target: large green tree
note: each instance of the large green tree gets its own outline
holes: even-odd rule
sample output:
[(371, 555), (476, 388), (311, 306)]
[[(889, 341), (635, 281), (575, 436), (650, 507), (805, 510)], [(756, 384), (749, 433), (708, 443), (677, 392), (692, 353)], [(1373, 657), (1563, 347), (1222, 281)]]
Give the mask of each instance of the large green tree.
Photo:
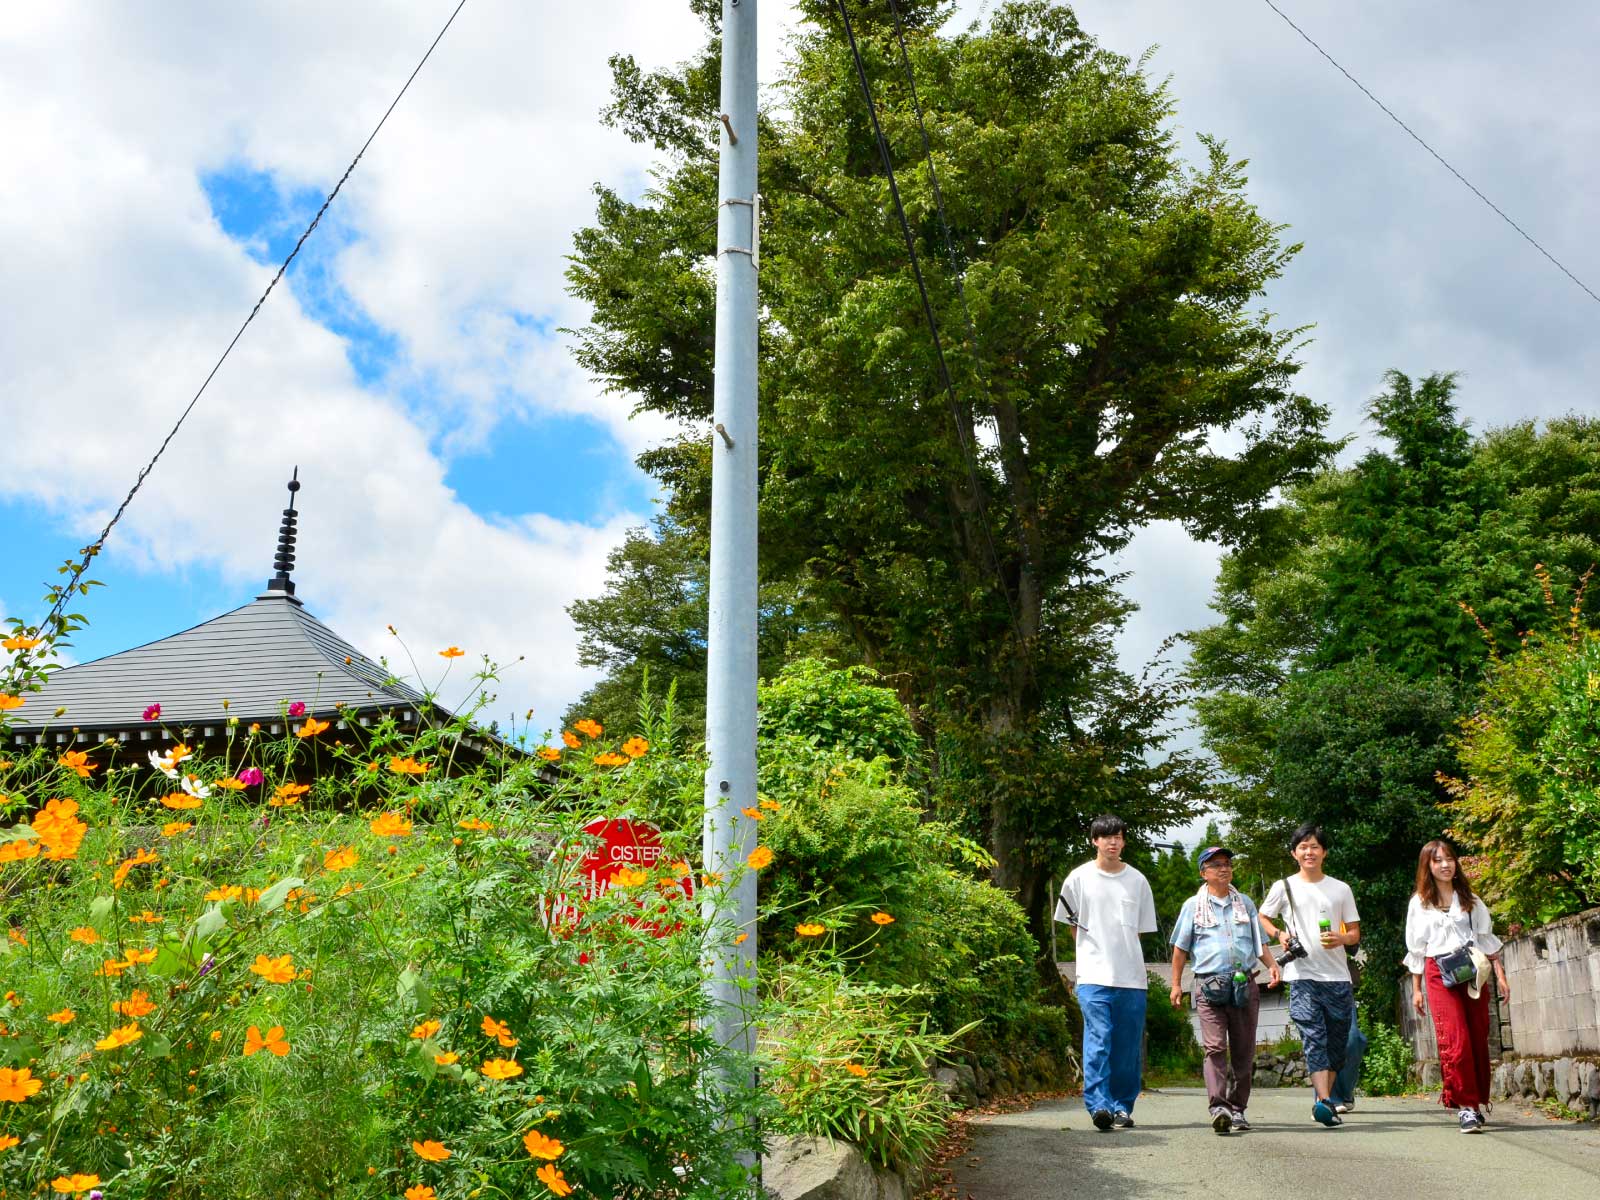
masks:
[[(1099, 808), (1116, 807), (1152, 828), (1179, 820), (1192, 806), (1198, 779), (1149, 722), (1171, 712), (1173, 692), (1117, 671), (1109, 640), (1127, 609), (1099, 565), (1151, 520), (1178, 519), (1195, 535), (1241, 546), (1254, 537), (1268, 496), (1324, 463), (1323, 409), (1292, 392), (1294, 331), (1276, 328), (1255, 306), (1295, 250), (1247, 200), (1244, 166), (1211, 140), (1197, 165), (1179, 155), (1170, 94), (1133, 63), (1098, 46), (1067, 7), (1038, 0), (1000, 4), (985, 26), (947, 33), (948, 3), (899, 2), (950, 233), (947, 242), (887, 4), (871, 0), (849, 5), (953, 379), (945, 386), (836, 4), (803, 0), (803, 24), (761, 119), (761, 549), (767, 578), (799, 578), (848, 633), (863, 660), (896, 684), (937, 751), (937, 770), (996, 856), (995, 881), (1017, 892), (1041, 941), (1049, 914), (1046, 880)], [(697, 4), (713, 34), (703, 54), (677, 70), (650, 74), (619, 57), (611, 122), (661, 154), (651, 190), (637, 200), (600, 188), (595, 225), (580, 232), (568, 278), (594, 318), (577, 336), (581, 363), (645, 409), (680, 417), (692, 432), (641, 460), (666, 486), (673, 520), (703, 530), (709, 493), (718, 44), (711, 5)]]

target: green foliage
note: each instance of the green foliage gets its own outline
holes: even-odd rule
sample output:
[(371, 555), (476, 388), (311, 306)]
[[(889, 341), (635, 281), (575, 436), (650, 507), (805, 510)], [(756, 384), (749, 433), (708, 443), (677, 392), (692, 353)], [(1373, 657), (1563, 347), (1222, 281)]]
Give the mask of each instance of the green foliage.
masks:
[(835, 668), (820, 660), (807, 658), (786, 663), (776, 677), (761, 687), (758, 696), (758, 736), (774, 740), (793, 738), (834, 749), (866, 763), (882, 757), (901, 770), (919, 767), (923, 747), (899, 699), (893, 691), (877, 682), (877, 673), (865, 667)]
[[(908, 4), (910, 47), (953, 235), (944, 246), (897, 46), (881, 5), (863, 8), (859, 33), (956, 385), (946, 394), (904, 248), (898, 239), (853, 63), (831, 6), (807, 3), (772, 107), (762, 117), (761, 521), (766, 578), (791, 580), (849, 634), (857, 655), (893, 680), (935, 748), (953, 817), (994, 851), (997, 883), (1017, 891), (1036, 937), (1045, 932), (1048, 873), (1081, 847), (1082, 827), (1110, 794), (1148, 811), (1156, 826), (1188, 815), (1195, 774), (1154, 732), (1173, 690), (1119, 673), (1111, 640), (1127, 608), (1094, 565), (1148, 521), (1169, 518), (1233, 545), (1254, 537), (1263, 500), (1324, 461), (1323, 409), (1292, 393), (1294, 332), (1276, 329), (1255, 307), (1294, 251), (1246, 199), (1243, 166), (1214, 141), (1194, 166), (1178, 158), (1171, 97), (1136, 65), (1095, 45), (1066, 7), (1033, 0), (1001, 5), (983, 28), (944, 33), (945, 4)], [(599, 188), (594, 226), (579, 232), (569, 280), (594, 317), (578, 334), (578, 359), (604, 385), (697, 427), (710, 416), (714, 282), (703, 266), (716, 247), (704, 214), (715, 208), (715, 40), (681, 70), (652, 75), (619, 58), (610, 122), (661, 153), (653, 189), (636, 202)], [(697, 432), (640, 460), (665, 485), (672, 520), (703, 532), (708, 511), (709, 445)], [(1222, 428), (1244, 442), (1235, 455), (1215, 450)]]
[(1600, 636), (1578, 624), (1581, 605), (1574, 601), (1565, 629), (1558, 626), (1530, 635), (1523, 649), (1512, 658), (1495, 660), (1474, 712), (1463, 720), (1458, 744), (1461, 778), (1449, 780), (1451, 832), (1478, 852), (1472, 862), (1478, 887), (1503, 917), (1517, 923), (1539, 924), (1600, 903), (1600, 715)]
[(1188, 1008), (1174, 1008), (1169, 1001), (1170, 982), (1152, 973), (1147, 976), (1147, 1004), (1145, 1026), (1149, 1064), (1152, 1070), (1170, 1076), (1187, 1077), (1199, 1073), (1203, 1052), (1193, 1031)]
[(852, 980), (837, 969), (801, 961), (782, 964), (769, 987), (783, 1015), (764, 1025), (762, 1047), (771, 1064), (763, 1076), (763, 1085), (772, 1090), (782, 1108), (770, 1126), (777, 1132), (839, 1138), (856, 1144), (871, 1159), (883, 1165), (915, 1168), (925, 1162), (945, 1131), (949, 1107), (929, 1075), (939, 1056), (952, 1048), (954, 1037), (930, 1032), (925, 1017), (919, 1019), (901, 991)]
[(1413, 1060), (1412, 1048), (1406, 1038), (1394, 1026), (1380, 1022), (1374, 1024), (1367, 1031), (1369, 1043), (1362, 1061), (1361, 1084), (1367, 1094), (1375, 1096), (1401, 1095), (1410, 1090), (1410, 1072)]

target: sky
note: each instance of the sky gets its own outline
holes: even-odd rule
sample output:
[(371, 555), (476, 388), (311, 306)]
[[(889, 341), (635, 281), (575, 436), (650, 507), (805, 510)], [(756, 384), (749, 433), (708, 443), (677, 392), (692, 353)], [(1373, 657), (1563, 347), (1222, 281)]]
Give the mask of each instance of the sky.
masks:
[[(650, 153), (600, 125), (614, 52), (660, 68), (690, 55), (701, 31), (679, 0), (471, 0), (129, 509), (92, 574), (108, 583), (80, 605), (92, 622), (71, 651), (81, 661), (176, 632), (250, 600), (266, 584), (289, 471), (301, 471), (298, 593), (310, 610), (369, 653), (400, 656), (390, 624), (422, 663), (447, 644), (506, 665), (493, 712), (549, 728), (589, 681), (565, 606), (603, 589), (606, 553), (652, 514), (655, 492), (632, 458), (673, 431), (583, 376), (561, 331), (586, 319), (562, 283), (573, 232), (591, 217), (596, 182), (636, 196), (649, 185)], [(0, 511), (0, 614), (41, 615), (42, 581), (98, 532), (455, 4), (431, 0), (101, 6), (66, 1), (12, 11), (0, 35), (0, 243), (7, 285), (0, 292)], [(1283, 327), (1307, 326), (1299, 388), (1333, 409), (1333, 432), (1364, 438), (1363, 409), (1387, 369), (1462, 372), (1461, 406), (1479, 427), (1589, 408), (1600, 307), (1501, 221), (1258, 0), (1087, 0), (1074, 6), (1089, 32), (1171, 83), (1182, 152), (1198, 158), (1198, 134), (1215, 134), (1249, 164), (1251, 198), (1305, 248), (1264, 301)], [(1600, 10), (1579, 0), (1551, 0), (1516, 16), (1483, 0), (1398, 4), (1279, 0), (1287, 13), (1578, 276), (1600, 291), (1600, 245), (1589, 234), (1600, 178), (1594, 159), (1600, 96), (1586, 53), (1600, 38)], [(1168, 634), (1203, 624), (1218, 552), (1164, 525), (1143, 533), (1117, 561), (1140, 608), (1120, 642), (1127, 663), (1140, 666)], [(763, 80), (777, 78), (789, 7), (761, 0)], [(962, 3), (957, 21), (978, 18), (990, 5)]]

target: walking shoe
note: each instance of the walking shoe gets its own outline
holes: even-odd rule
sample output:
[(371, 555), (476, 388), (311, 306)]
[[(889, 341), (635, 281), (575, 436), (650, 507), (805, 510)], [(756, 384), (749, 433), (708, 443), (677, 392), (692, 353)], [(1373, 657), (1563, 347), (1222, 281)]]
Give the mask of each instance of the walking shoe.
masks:
[(1461, 1133), (1466, 1134), (1473, 1134), (1481, 1132), (1482, 1124), (1476, 1111), (1469, 1108), (1464, 1108), (1460, 1110), (1458, 1119)]
[(1314, 1102), (1312, 1110), (1313, 1119), (1329, 1128), (1341, 1123), (1341, 1122), (1332, 1105), (1328, 1100), (1319, 1099)]
[(1348, 1102), (1341, 1101), (1334, 1104), (1334, 1109), (1337, 1114), (1344, 1114), (1349, 1112), (1354, 1108), (1354, 1101)]
[(1239, 1132), (1251, 1131), (1251, 1126), (1248, 1120), (1245, 1112), (1241, 1110), (1233, 1113), (1231, 1118), (1232, 1130)]
[(1131, 1115), (1125, 1111), (1118, 1110), (1115, 1114), (1113, 1119), (1114, 1123), (1117, 1128), (1130, 1128), (1134, 1127), (1135, 1123)]
[(1227, 1135), (1233, 1127), (1233, 1117), (1227, 1109), (1218, 1109), (1213, 1112), (1211, 1124), (1215, 1132), (1220, 1135)]
[(1092, 1121), (1096, 1129), (1102, 1131), (1109, 1131), (1113, 1125), (1113, 1115), (1106, 1109), (1097, 1109), (1092, 1114)]
[(1486, 1127), (1489, 1122), (1487, 1109), (1493, 1106), (1478, 1106), (1475, 1110), (1479, 1125)]

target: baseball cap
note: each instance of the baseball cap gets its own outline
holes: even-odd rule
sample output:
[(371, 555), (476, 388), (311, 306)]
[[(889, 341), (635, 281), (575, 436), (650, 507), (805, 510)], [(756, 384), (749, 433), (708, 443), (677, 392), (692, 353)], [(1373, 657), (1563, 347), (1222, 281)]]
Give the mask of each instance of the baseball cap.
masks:
[(1212, 846), (1202, 850), (1197, 859), (1197, 866), (1202, 867), (1212, 858), (1219, 855), (1225, 855), (1231, 860), (1234, 855), (1232, 850), (1223, 846)]

